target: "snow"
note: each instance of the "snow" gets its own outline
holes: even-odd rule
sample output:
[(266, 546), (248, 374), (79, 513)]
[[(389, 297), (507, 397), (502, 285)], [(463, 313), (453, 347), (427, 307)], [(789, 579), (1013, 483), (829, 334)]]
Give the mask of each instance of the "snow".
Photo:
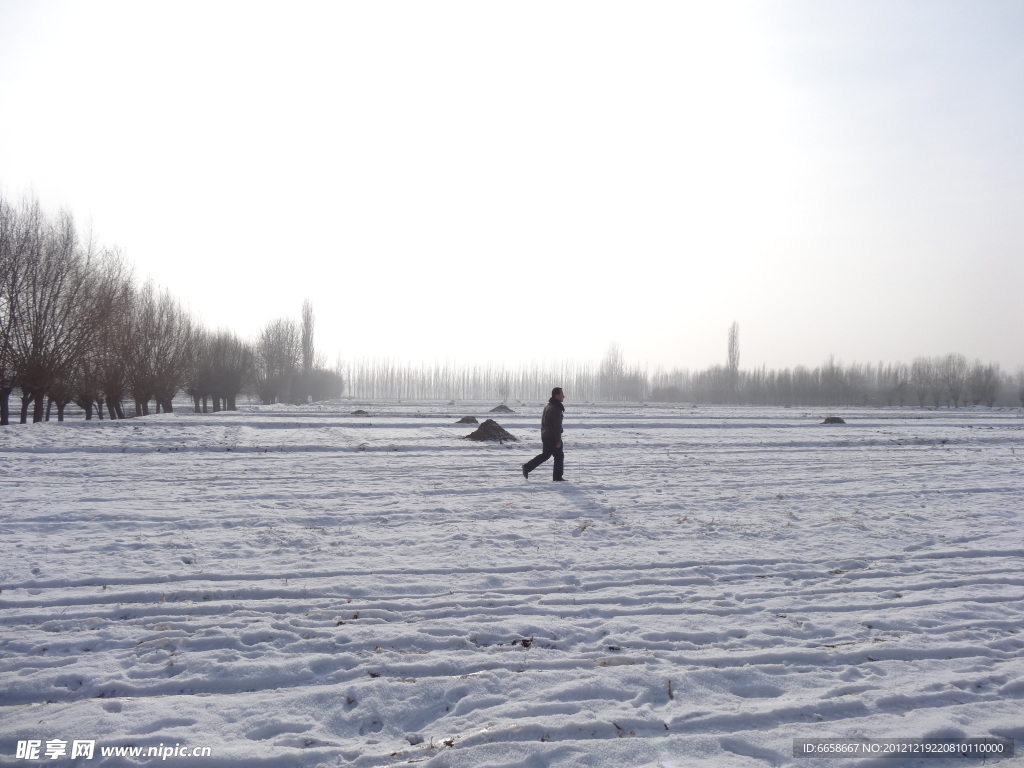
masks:
[[(458, 417), (489, 412), (494, 403), (339, 403), (315, 407), (255, 407), (236, 413), (160, 415), (126, 421), (14, 426), (0, 430), (0, 532), (0, 765), (144, 765), (154, 759), (99, 756), (99, 746), (210, 745), (213, 757), (159, 761), (182, 766), (416, 766), (482, 768), (521, 766), (944, 766), (953, 760), (794, 759), (793, 738), (1024, 737), (1023, 419), (1011, 410), (807, 409), (583, 404), (566, 401), (566, 484), (550, 483), (550, 461), (524, 481), (519, 466), (539, 451), (540, 403), (518, 404), (497, 419), (520, 443), (473, 443)], [(95, 759), (14, 760), (18, 740), (96, 739)], [(842, 415), (846, 425), (821, 425), (826, 415)]]

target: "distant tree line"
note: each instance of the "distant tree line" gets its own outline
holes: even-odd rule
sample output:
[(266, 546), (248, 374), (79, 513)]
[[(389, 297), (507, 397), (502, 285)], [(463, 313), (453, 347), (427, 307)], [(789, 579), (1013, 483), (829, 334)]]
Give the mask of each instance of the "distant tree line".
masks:
[(11, 397), (20, 398), (20, 422), (48, 420), (54, 408), (61, 422), (68, 404), (75, 403), (87, 418), (121, 419), (130, 416), (173, 411), (173, 399), (182, 392), (192, 398), (195, 412), (234, 410), (239, 393), (256, 392), (263, 403), (284, 402), (301, 403), (341, 396), (344, 382), (338, 370), (328, 370), (313, 347), (314, 315), (308, 300), (304, 305), (301, 324), (284, 318), (265, 325), (255, 342), (245, 341), (230, 331), (205, 329), (168, 291), (159, 289), (150, 279), (138, 285), (128, 264), (116, 249), (101, 247), (81, 236), (70, 213), (47, 214), (36, 199), (27, 197), (16, 203), (0, 195), (0, 425), (10, 424)]
[(669, 373), (657, 372), (650, 380), (649, 398), (656, 401), (793, 406), (901, 406), (913, 404), (934, 407), (967, 405), (1024, 404), (1024, 367), (1014, 376), (1003, 374), (998, 363), (976, 360), (970, 364), (964, 355), (957, 353), (936, 357), (918, 357), (912, 363), (842, 364), (831, 357), (822, 365), (812, 368), (801, 366), (776, 370), (763, 366), (745, 371), (740, 369), (739, 326), (734, 321), (729, 330), (726, 366), (714, 365), (702, 371), (675, 370)]
[(916, 358), (912, 363), (842, 364), (831, 357), (820, 366), (777, 369), (757, 368), (743, 371), (739, 365), (739, 329), (735, 322), (730, 329), (726, 364), (695, 371), (683, 369), (649, 371), (638, 366), (627, 366), (620, 346), (613, 344), (599, 364), (553, 364), (457, 366), (449, 363), (405, 365), (389, 360), (357, 360), (348, 365), (345, 376), (352, 396), (369, 399), (465, 399), (530, 400), (547, 399), (553, 386), (563, 386), (575, 401), (604, 400), (795, 406), (911, 405), (937, 407), (967, 405), (1024, 405), (1024, 368), (1012, 376), (1002, 372), (998, 363), (968, 360), (961, 354)]
[(883, 406), (958, 407), (964, 405), (1024, 405), (1024, 370), (1013, 376), (1003, 374), (998, 363), (988, 363), (978, 360), (970, 364), (962, 354), (950, 354), (942, 357), (918, 357), (911, 363), (843, 364), (830, 357), (826, 362), (813, 368), (802, 366), (777, 370), (764, 367), (733, 372), (723, 366), (714, 366), (701, 371), (676, 370), (669, 373), (658, 372), (651, 377), (648, 399), (655, 401), (792, 406)]
[(443, 363), (409, 365), (386, 359), (354, 360), (343, 369), (351, 396), (368, 399), (433, 400), (497, 399), (501, 401), (548, 398), (553, 386), (563, 386), (577, 400), (642, 400), (645, 394), (646, 380), (641, 369), (627, 367), (618, 346), (613, 345), (603, 362), (597, 366), (569, 361), (552, 364), (534, 363), (518, 366), (488, 364), (462, 365)]
[(700, 371), (681, 369), (654, 371), (626, 364), (621, 348), (613, 344), (599, 364), (455, 365), (449, 363), (411, 366), (388, 360), (361, 360), (329, 369), (315, 347), (315, 317), (309, 301), (304, 302), (300, 321), (282, 317), (265, 324), (254, 340), (243, 340), (230, 330), (206, 328), (168, 292), (149, 280), (139, 284), (121, 253), (81, 236), (70, 213), (48, 214), (29, 196), (16, 203), (0, 195), (0, 425), (10, 424), (11, 398), (20, 398), (20, 422), (48, 420), (54, 408), (61, 422), (68, 404), (76, 404), (88, 420), (172, 412), (177, 395), (188, 395), (196, 412), (234, 410), (239, 394), (254, 395), (263, 403), (305, 403), (340, 397), (347, 386), (353, 396), (372, 399), (463, 399), (546, 400), (553, 386), (564, 386), (574, 400), (614, 400), (800, 406), (911, 405), (938, 407), (968, 404), (1024, 404), (1024, 368), (1011, 377), (996, 363), (969, 360), (962, 354), (918, 358), (910, 363), (843, 364), (831, 358), (818, 367), (740, 369), (739, 325), (730, 326), (726, 362)]

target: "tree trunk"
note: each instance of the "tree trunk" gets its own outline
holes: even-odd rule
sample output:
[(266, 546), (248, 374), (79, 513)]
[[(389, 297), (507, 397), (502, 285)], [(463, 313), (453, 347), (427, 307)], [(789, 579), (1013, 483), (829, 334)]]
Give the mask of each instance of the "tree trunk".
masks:
[(23, 393), (21, 397), (21, 401), (20, 424), (27, 424), (28, 414), (28, 408), (32, 401), (32, 396), (28, 394)]
[(13, 388), (9, 387), (0, 388), (0, 426), (5, 426), (9, 425), (10, 409), (9, 398), (12, 392)]
[(208, 397), (205, 393), (202, 397), (202, 413), (208, 413)]
[(169, 398), (164, 400), (162, 404), (163, 412), (168, 414), (173, 413), (173, 405), (172, 400), (173, 399)]
[[(65, 402), (57, 402), (58, 416), (58, 422), (64, 422), (64, 414), (67, 403)], [(90, 406), (91, 409), (91, 403)]]
[(233, 393), (227, 397), (226, 402), (226, 410), (233, 411), (237, 411), (236, 398), (236, 394)]
[(216, 413), (221, 410), (220, 404), (221, 400), (219, 395), (214, 395), (212, 404), (213, 408), (213, 412)]
[(108, 399), (106, 404), (109, 418), (113, 421), (124, 417), (120, 413), (121, 409), (120, 402), (113, 399)]
[(98, 419), (101, 421), (103, 420), (104, 404), (104, 400), (102, 397), (98, 397), (96, 402)]
[(41, 392), (36, 392), (33, 396), (33, 423), (40, 423), (43, 421), (46, 402)]
[(194, 413), (201, 413), (201, 400), (200, 395), (197, 391), (193, 391), (192, 396), (194, 404)]
[[(85, 418), (88, 422), (88, 420), (92, 420), (93, 416), (93, 404), (91, 400), (86, 400), (82, 405), (83, 409), (85, 412)], [(102, 409), (100, 412), (102, 413)]]
[(52, 398), (46, 398), (45, 414), (44, 421), (48, 422), (50, 421), (51, 413), (54, 402)]

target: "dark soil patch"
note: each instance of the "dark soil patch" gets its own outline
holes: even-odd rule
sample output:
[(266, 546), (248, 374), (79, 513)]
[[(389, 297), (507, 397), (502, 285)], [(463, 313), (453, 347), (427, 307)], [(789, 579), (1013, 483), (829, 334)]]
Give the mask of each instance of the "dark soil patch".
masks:
[(464, 438), (477, 441), (496, 441), (500, 442), (509, 441), (518, 441), (515, 437), (508, 432), (492, 419), (487, 419), (482, 423), (478, 429)]
[(473, 416), (465, 416), (455, 423), (462, 424), (475, 424), (479, 423), (477, 418)]
[(351, 413), (351, 415), (356, 416), (368, 416), (371, 415), (367, 412), (363, 410), (356, 410)]
[(840, 417), (829, 416), (821, 424), (846, 424), (845, 420)]
[(501, 404), (490, 410), (491, 413), (514, 413), (514, 411), (505, 404)]

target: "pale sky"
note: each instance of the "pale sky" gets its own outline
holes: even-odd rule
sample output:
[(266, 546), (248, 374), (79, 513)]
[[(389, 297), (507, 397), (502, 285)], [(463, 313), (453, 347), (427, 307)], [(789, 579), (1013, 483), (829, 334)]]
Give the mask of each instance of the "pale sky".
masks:
[(8, 196), (33, 191), (50, 210), (65, 207), (105, 245), (120, 245), (139, 274), (168, 287), (211, 327), (229, 327), (248, 338), (277, 316), (298, 318), (304, 298), (315, 305), (318, 346), (329, 358), (387, 357), (409, 361), (597, 361), (614, 341), (631, 364), (697, 368), (724, 361), (729, 323), (740, 324), (741, 367), (816, 365), (832, 354), (844, 362), (896, 361), (953, 351), (1014, 367), (1024, 362), (1024, 2), (1009, 0), (684, 2), (120, 2), (0, 0), (0, 187)]

